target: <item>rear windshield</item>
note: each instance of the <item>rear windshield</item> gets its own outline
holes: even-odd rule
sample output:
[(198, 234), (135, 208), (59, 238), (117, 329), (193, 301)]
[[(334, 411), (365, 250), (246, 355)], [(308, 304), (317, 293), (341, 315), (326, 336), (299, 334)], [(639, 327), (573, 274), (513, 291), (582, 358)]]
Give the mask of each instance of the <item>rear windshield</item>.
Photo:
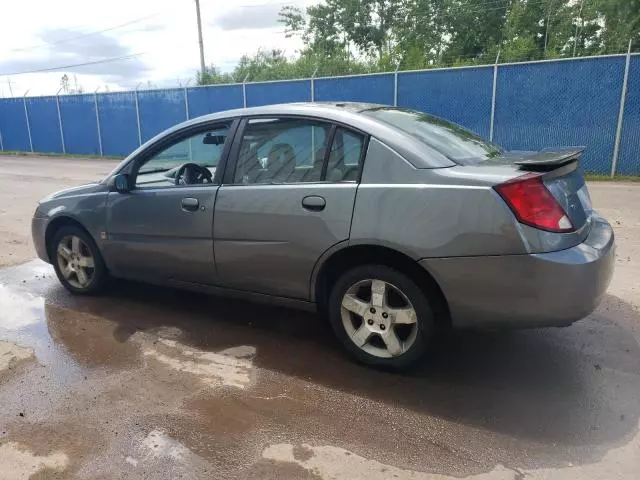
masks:
[(484, 140), (475, 134), (461, 126), (424, 113), (408, 109), (388, 108), (377, 108), (363, 111), (362, 114), (372, 117), (389, 124), (405, 132), (441, 153), (456, 163), (462, 165), (477, 164), (500, 156), (502, 152), (500, 148)]

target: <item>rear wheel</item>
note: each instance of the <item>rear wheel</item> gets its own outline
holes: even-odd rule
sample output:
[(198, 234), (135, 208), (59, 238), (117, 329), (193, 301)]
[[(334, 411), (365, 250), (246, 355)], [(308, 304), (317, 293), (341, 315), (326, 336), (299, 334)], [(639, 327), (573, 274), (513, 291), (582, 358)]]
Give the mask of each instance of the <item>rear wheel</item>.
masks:
[(55, 233), (50, 246), (50, 255), (57, 277), (66, 289), (76, 294), (94, 294), (103, 289), (108, 275), (98, 247), (90, 236), (80, 228), (73, 226), (63, 227)]
[(412, 279), (397, 270), (381, 265), (369, 265), (354, 268), (343, 274), (336, 283), (330, 295), (328, 308), (330, 320), (335, 333), (346, 348), (357, 360), (370, 365), (395, 368), (408, 368), (426, 353), (434, 331), (434, 316), (427, 297)]

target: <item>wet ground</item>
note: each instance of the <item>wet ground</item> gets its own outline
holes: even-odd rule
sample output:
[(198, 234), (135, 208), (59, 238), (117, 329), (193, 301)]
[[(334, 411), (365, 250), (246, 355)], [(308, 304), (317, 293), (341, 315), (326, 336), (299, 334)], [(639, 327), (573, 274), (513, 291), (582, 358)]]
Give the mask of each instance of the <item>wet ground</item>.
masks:
[[(408, 374), (393, 374), (360, 367), (344, 356), (323, 319), (311, 314), (119, 281), (105, 296), (91, 298), (73, 297), (60, 287), (50, 266), (37, 260), (26, 261), (26, 250), (13, 249), (18, 264), (0, 270), (0, 478), (136, 478), (411, 479), (638, 479), (640, 464), (640, 186), (596, 184), (590, 187), (596, 207), (615, 224), (618, 241), (617, 270), (609, 293), (595, 314), (569, 328), (514, 332), (458, 333), (440, 341), (427, 364)], [(5, 189), (7, 175), (0, 157), (0, 200), (6, 209), (6, 195), (20, 195), (26, 201), (54, 182), (43, 175), (25, 174), (32, 187)], [(13, 239), (25, 236), (20, 227), (1, 218), (0, 243), (4, 231), (15, 231)], [(110, 165), (95, 163), (96, 170)]]

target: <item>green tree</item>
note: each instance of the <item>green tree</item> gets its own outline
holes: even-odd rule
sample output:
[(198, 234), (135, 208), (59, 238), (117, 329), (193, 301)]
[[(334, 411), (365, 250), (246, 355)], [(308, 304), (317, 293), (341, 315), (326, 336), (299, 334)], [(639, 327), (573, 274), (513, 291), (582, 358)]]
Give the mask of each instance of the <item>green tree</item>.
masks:
[(242, 56), (232, 74), (224, 74), (211, 65), (198, 83), (226, 83), (247, 78), (251, 81), (302, 78), (308, 78), (317, 70), (317, 76), (341, 75), (394, 70), (399, 63), (403, 69), (419, 69), (443, 66), (493, 63), (500, 50), (502, 61), (518, 61), (560, 57), (578, 56), (625, 51), (630, 38), (635, 49), (640, 49), (640, 0), (321, 0), (303, 10), (293, 6), (284, 6), (280, 12), (280, 21), (285, 26), (285, 36), (299, 36), (305, 47), (294, 57), (286, 57), (282, 51), (259, 49), (255, 54)]
[(208, 67), (205, 67), (204, 73), (199, 71), (196, 73), (195, 80), (198, 85), (220, 84), (229, 83), (233, 82), (233, 77), (229, 74), (225, 73), (221, 73), (219, 69), (212, 64)]
[(597, 0), (597, 14), (601, 21), (603, 26), (601, 38), (603, 50), (607, 52), (622, 52), (626, 50), (629, 41), (632, 41), (632, 48), (636, 50), (640, 49), (640, 0)]

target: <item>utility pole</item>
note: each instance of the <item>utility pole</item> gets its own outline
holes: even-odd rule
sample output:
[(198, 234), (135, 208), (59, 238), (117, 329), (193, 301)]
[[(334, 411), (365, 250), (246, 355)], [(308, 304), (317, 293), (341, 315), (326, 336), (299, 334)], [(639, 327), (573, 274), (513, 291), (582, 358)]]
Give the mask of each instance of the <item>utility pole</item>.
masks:
[(547, 49), (548, 45), (549, 23), (550, 23), (552, 6), (553, 4), (553, 0), (551, 0), (548, 6), (546, 22), (545, 21), (545, 26), (544, 47), (544, 57), (546, 58)]
[(575, 57), (576, 56), (578, 37), (579, 26), (583, 23), (582, 16), (582, 12), (583, 8), (584, 0), (581, 0), (580, 3), (579, 14), (579, 18), (580, 24), (576, 21), (576, 27), (574, 40), (573, 57)]
[(199, 0), (195, 0), (196, 8), (197, 22), (199, 42), (200, 64), (201, 71), (200, 74), (201, 80), (204, 81), (205, 75), (205, 64), (203, 44), (202, 29), (201, 22), (200, 5)]

